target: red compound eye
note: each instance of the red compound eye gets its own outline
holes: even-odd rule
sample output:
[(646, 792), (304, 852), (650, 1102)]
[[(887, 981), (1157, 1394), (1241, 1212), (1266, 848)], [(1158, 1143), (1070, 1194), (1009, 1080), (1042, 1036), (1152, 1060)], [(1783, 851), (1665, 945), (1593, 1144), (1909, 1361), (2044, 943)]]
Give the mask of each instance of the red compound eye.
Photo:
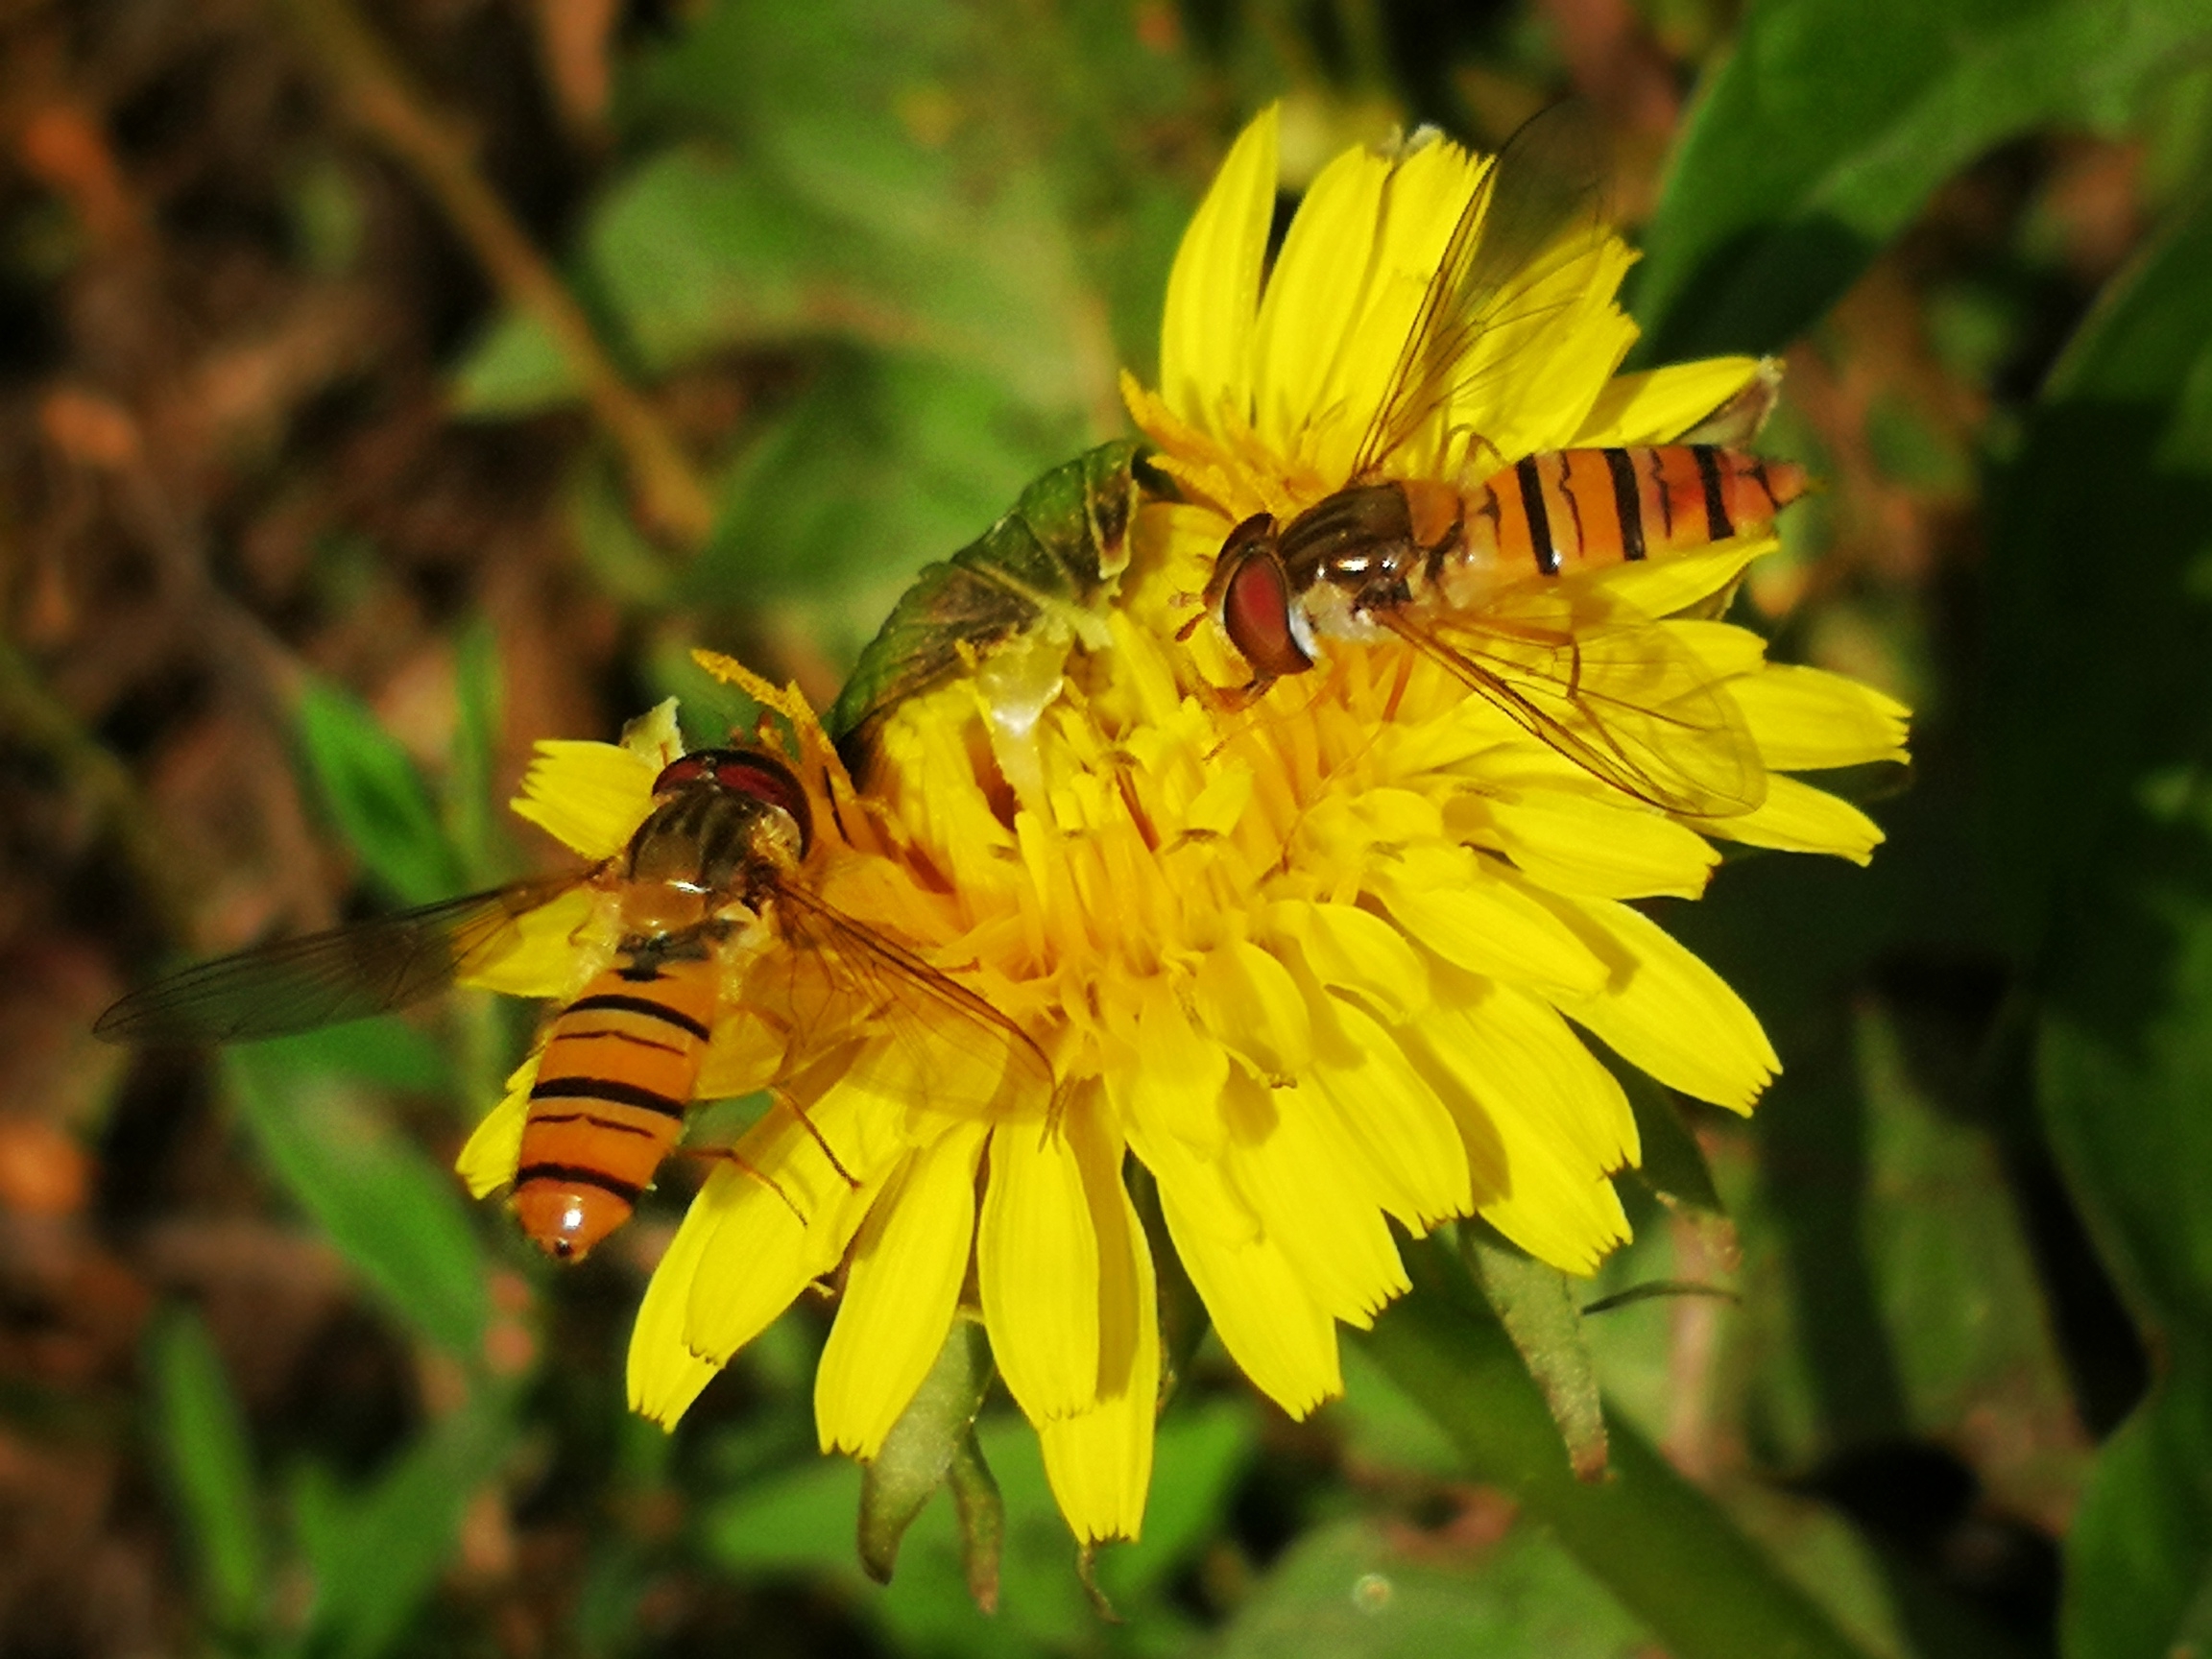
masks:
[(1235, 560), (1222, 587), (1220, 621), (1231, 641), (1260, 679), (1268, 680), (1310, 670), (1314, 661), (1300, 641), (1294, 620), (1288, 578), (1271, 544), (1237, 546), (1234, 536), (1222, 558)]
[(812, 844), (811, 810), (807, 796), (796, 774), (781, 759), (762, 751), (744, 749), (710, 749), (685, 756), (664, 768), (656, 781), (653, 793), (658, 797), (706, 783), (741, 794), (785, 812), (799, 828), (802, 857)]
[(715, 776), (714, 761), (720, 751), (703, 751), (683, 757), (667, 765), (658, 776), (653, 787), (653, 793), (657, 798)]

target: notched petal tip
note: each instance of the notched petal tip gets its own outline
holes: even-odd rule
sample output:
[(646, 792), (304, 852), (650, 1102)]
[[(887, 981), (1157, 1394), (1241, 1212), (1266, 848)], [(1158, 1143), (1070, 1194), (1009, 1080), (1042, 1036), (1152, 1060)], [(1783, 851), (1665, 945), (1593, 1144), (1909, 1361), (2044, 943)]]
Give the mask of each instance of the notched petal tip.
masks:
[(652, 808), (652, 786), (659, 770), (624, 746), (582, 740), (545, 739), (539, 742), (519, 794), (510, 804), (511, 811), (544, 830), (589, 860), (602, 860), (621, 852)]

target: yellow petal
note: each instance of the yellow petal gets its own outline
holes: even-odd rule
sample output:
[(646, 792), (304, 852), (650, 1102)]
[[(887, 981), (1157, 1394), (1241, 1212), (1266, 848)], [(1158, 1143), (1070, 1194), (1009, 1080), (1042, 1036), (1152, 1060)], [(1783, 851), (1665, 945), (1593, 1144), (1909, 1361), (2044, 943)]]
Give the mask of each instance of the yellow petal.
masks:
[(1448, 414), (1452, 423), (1481, 434), (1487, 445), (1485, 464), (1503, 465), (1533, 451), (1561, 447), (1572, 441), (1636, 338), (1636, 330), (1612, 299), (1633, 257), (1619, 238), (1609, 233), (1570, 254), (1565, 244), (1506, 293), (1495, 323), (1475, 342), (1459, 366), (1463, 391), (1453, 399)]
[(1135, 1057), (1124, 1074), (1129, 1097), (1124, 1107), (1163, 1125), (1180, 1137), (1205, 1148), (1216, 1147), (1225, 1132), (1218, 1104), (1231, 1069), (1228, 1053), (1219, 1042), (1193, 1027), (1166, 976), (1153, 975), (1143, 982), (1137, 1018)]
[(979, 1289), (993, 1352), (1011, 1393), (1033, 1423), (1082, 1412), (1095, 1402), (1099, 1364), (1099, 1243), (1081, 1166), (1067, 1136), (1033, 1124), (1001, 1125), (991, 1139), (988, 1183), (976, 1245)]
[(589, 860), (603, 860), (622, 852), (651, 810), (657, 770), (628, 748), (597, 742), (551, 739), (539, 741), (520, 794), (510, 805), (515, 814), (536, 824)]
[(1559, 1006), (1629, 1062), (1670, 1087), (1732, 1110), (1747, 1113), (1780, 1065), (1756, 1017), (1719, 974), (1642, 913), (1626, 905), (1593, 901), (1578, 907), (1587, 921), (1610, 936), (1623, 970), (1613, 984), (1596, 996), (1558, 998)]
[(645, 767), (651, 770), (655, 777), (685, 753), (679, 722), (679, 700), (671, 697), (625, 724), (621, 735), (621, 746)]
[(1760, 674), (1732, 683), (1730, 688), (1769, 767), (1781, 770), (1810, 770), (1904, 759), (1908, 709), (1895, 700), (1863, 684), (1824, 670), (1791, 665), (1771, 665)]
[(1629, 1232), (1608, 1176), (1638, 1157), (1634, 1121), (1619, 1086), (1551, 1010), (1521, 992), (1486, 981), (1463, 981), (1423, 1022), (1419, 1032), (1428, 1072), (1460, 1126), (1476, 1174), (1475, 1193), (1480, 1214), (1532, 1254), (1568, 1271), (1589, 1273)]
[(1484, 869), (1477, 857), (1458, 849), (1413, 848), (1395, 860), (1377, 863), (1370, 872), (1370, 884), (1406, 933), (1455, 967), (1570, 991), (1593, 991), (1605, 982), (1606, 967), (1559, 919), (1494, 869)]
[(1754, 675), (1765, 668), (1766, 640), (1750, 630), (1729, 624), (1701, 620), (1677, 620), (1665, 623), (1665, 633), (1675, 642), (1685, 646), (1716, 678)]
[(1467, 842), (1502, 853), (1535, 882), (1553, 891), (1581, 896), (1624, 899), (1668, 895), (1694, 898), (1701, 894), (1719, 855), (1701, 835), (1656, 812), (1622, 806), (1570, 789), (1528, 791), (1518, 798), (1466, 797), (1463, 814), (1452, 821)]
[(1701, 603), (1735, 582), (1752, 559), (1773, 550), (1780, 544), (1772, 536), (1721, 542), (1711, 550), (1623, 564), (1599, 570), (1588, 581), (1594, 596), (1641, 617), (1669, 617)]
[(1311, 1049), (1308, 1009), (1292, 976), (1271, 953), (1248, 942), (1233, 941), (1206, 955), (1192, 983), (1194, 1007), (1209, 1033), (1223, 1046), (1247, 1058), (1258, 1070), (1270, 1076), (1292, 1076), (1303, 1067)]
[(1372, 1167), (1372, 1188), (1383, 1207), (1416, 1234), (1448, 1217), (1469, 1214), (1473, 1203), (1468, 1164), (1456, 1127), (1432, 1087), (1421, 1077), (1397, 1036), (1360, 1009), (1332, 998), (1329, 1019), (1317, 1033), (1313, 1092), (1336, 1112), (1350, 1154)]
[(1225, 1180), (1221, 1161), (1198, 1156), (1173, 1139), (1132, 1117), (1124, 1122), (1131, 1148), (1155, 1175), (1171, 1241), (1227, 1350), (1256, 1385), (1298, 1417), (1342, 1389), (1334, 1323), (1306, 1291), (1301, 1277), (1275, 1241), (1263, 1232), (1249, 1203)]
[(1575, 446), (1602, 447), (1671, 443), (1743, 392), (1760, 373), (1759, 358), (1729, 355), (1614, 377), (1600, 394), (1573, 441)]
[(1075, 1109), (1070, 1114), (1070, 1132), (1083, 1168), (1099, 1244), (1100, 1369), (1097, 1403), (1086, 1410), (1038, 1426), (1046, 1474), (1063, 1512), (1079, 1540), (1139, 1537), (1151, 1471), (1162, 1370), (1153, 1262), (1138, 1215), (1120, 1178), (1120, 1144), (1106, 1133), (1099, 1113)]
[[(894, 1158), (868, 1158), (852, 1101), (833, 1089), (811, 1107), (812, 1134), (787, 1104), (777, 1104), (733, 1148), (742, 1165), (717, 1170), (695, 1200), (688, 1219), (704, 1216), (712, 1228), (701, 1241), (698, 1267), (689, 1287), (682, 1333), (685, 1345), (705, 1358), (723, 1363), (784, 1310), (808, 1282), (837, 1264)], [(822, 1149), (824, 1141), (836, 1147), (842, 1174)]]
[[(1532, 1176), (1508, 1197), (1480, 1207), (1481, 1217), (1532, 1256), (1565, 1271), (1583, 1276), (1594, 1274), (1609, 1254), (1630, 1239), (1633, 1231), (1610, 1176), (1598, 1172), (1569, 1169), (1544, 1160), (1543, 1180)], [(1530, 1161), (1523, 1160), (1518, 1167), (1527, 1172)]]
[(1785, 851), (1833, 854), (1862, 865), (1869, 864), (1873, 850), (1887, 838), (1881, 829), (1860, 809), (1845, 801), (1788, 776), (1777, 774), (1769, 776), (1767, 797), (1758, 810), (1708, 823), (1707, 832), (1751, 845)]
[[(1488, 163), (1445, 141), (1417, 142), (1393, 164), (1369, 156), (1366, 164), (1382, 179), (1363, 241), (1340, 245), (1338, 252), (1370, 244), (1373, 251), (1365, 259), (1343, 259), (1364, 277), (1357, 308), (1346, 317), (1317, 410), (1342, 405), (1338, 418), (1326, 423), (1341, 447), (1317, 448), (1314, 458), (1333, 481), (1348, 479), (1355, 457), (1350, 442), (1366, 438), (1369, 426), (1397, 388), (1393, 383), (1448, 243)], [(1445, 431), (1454, 412), (1448, 404), (1430, 412), (1428, 421), (1384, 460), (1398, 476), (1447, 476)]]
[(1248, 357), (1276, 192), (1280, 108), (1272, 104), (1243, 129), (1182, 238), (1167, 285), (1161, 340), (1161, 390), (1171, 412), (1196, 429), (1221, 434), (1224, 407), (1240, 409), (1248, 378)]
[(627, 1358), (627, 1391), (632, 1410), (671, 1430), (719, 1370), (727, 1357), (709, 1358), (695, 1351), (688, 1336), (689, 1304), (708, 1242), (720, 1225), (726, 1190), (732, 1182), (752, 1179), (727, 1165), (711, 1173), (653, 1274), (635, 1323)]
[(1365, 1328), (1385, 1304), (1410, 1286), (1375, 1195), (1360, 1179), (1364, 1164), (1338, 1117), (1315, 1092), (1302, 1087), (1268, 1090), (1240, 1075), (1232, 1079), (1230, 1096), (1233, 1134), (1226, 1156), (1231, 1177), (1261, 1217), (1265, 1236), (1277, 1243), (1313, 1303), (1336, 1318)]
[(1265, 923), (1271, 936), (1296, 944), (1309, 970), (1322, 985), (1352, 993), (1400, 1022), (1415, 1017), (1428, 1002), (1427, 964), (1401, 930), (1382, 918), (1355, 905), (1286, 900), (1268, 906)]
[(693, 1091), (696, 1098), (706, 1100), (739, 1098), (770, 1087), (783, 1068), (790, 1040), (789, 1029), (761, 1017), (759, 1011), (742, 1004), (725, 1010), (714, 1022), (710, 1042)]
[(478, 1124), (455, 1161), (455, 1167), (472, 1196), (480, 1199), (513, 1180), (517, 1165), (531, 1091), (535, 1083), (542, 1051), (534, 1051), (509, 1077), (501, 1102)]
[(823, 1451), (845, 1451), (864, 1460), (872, 1458), (937, 1358), (950, 1330), (974, 1235), (974, 1173), (987, 1134), (982, 1124), (957, 1124), (932, 1144), (912, 1153), (878, 1197), (854, 1242), (842, 1302), (817, 1371), (814, 1401)]
[[(1358, 434), (1340, 420), (1322, 421), (1322, 413), (1341, 413), (1340, 365), (1348, 358), (1344, 344), (1362, 319), (1371, 273), (1367, 256), (1387, 170), (1378, 158), (1356, 149), (1337, 157), (1316, 178), (1288, 231), (1263, 296), (1252, 347), (1255, 428), (1268, 446), (1289, 461), (1334, 481), (1349, 476)], [(1347, 248), (1362, 250), (1362, 257), (1346, 257)]]

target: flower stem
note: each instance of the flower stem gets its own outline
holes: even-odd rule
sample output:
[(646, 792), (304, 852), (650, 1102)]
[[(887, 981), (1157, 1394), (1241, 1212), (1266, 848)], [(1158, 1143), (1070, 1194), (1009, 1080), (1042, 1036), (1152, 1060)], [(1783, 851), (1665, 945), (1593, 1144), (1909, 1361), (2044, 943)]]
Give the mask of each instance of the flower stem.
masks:
[(622, 451), (641, 513), (654, 529), (689, 548), (703, 541), (712, 526), (713, 505), (709, 489), (651, 405), (626, 381), (585, 312), (476, 167), (467, 135), (417, 87), (349, 0), (276, 0), (361, 129), (413, 173), (463, 238), (506, 301), (534, 318), (551, 335), (578, 376), (593, 417)]
[(1610, 1413), (1611, 1469), (1600, 1482), (1576, 1480), (1556, 1427), (1507, 1334), (1439, 1249), (1418, 1249), (1417, 1291), (1389, 1310), (1370, 1333), (1353, 1334), (1383, 1370), (1448, 1434), (1473, 1476), (1506, 1491), (1679, 1659), (1867, 1659), (1824, 1611), (1734, 1526), (1712, 1500), (1683, 1479), (1623, 1419)]

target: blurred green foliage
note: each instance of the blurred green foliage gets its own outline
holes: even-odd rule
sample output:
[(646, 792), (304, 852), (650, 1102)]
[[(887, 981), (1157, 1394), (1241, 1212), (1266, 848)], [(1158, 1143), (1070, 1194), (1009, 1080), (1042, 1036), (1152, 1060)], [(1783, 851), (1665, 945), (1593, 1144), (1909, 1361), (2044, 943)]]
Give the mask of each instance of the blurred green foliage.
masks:
[[(1097, 1563), (1119, 1625), (1093, 1613), (1027, 1429), (995, 1404), (977, 1430), (1005, 1503), (998, 1616), (970, 1602), (947, 1498), (921, 1510), (886, 1590), (861, 1576), (854, 1533), (861, 1472), (814, 1453), (807, 1395), (820, 1321), (801, 1308), (749, 1351), (674, 1442), (619, 1417), (620, 1331), (535, 1331), (532, 1360), (494, 1364), (494, 1282), (522, 1272), (550, 1305), (612, 1296), (607, 1278), (549, 1279), (383, 1108), (392, 1100), (487, 1105), (514, 1046), (478, 1008), (437, 1029), (388, 1022), (234, 1055), (225, 1075), (267, 1170), (450, 1395), (367, 1478), (311, 1455), (265, 1467), (202, 1326), (178, 1310), (148, 1340), (148, 1422), (215, 1649), (340, 1655), (483, 1649), (491, 1639), (450, 1587), (469, 1502), (493, 1489), (567, 1527), (561, 1651), (624, 1656), (696, 1639), (654, 1623), (661, 1587), (686, 1573), (740, 1587), (739, 1632), (800, 1604), (787, 1650), (864, 1639), (885, 1653), (1620, 1653), (1662, 1636), (1676, 1654), (1737, 1651), (1815, 1603), (1868, 1652), (1935, 1658), (2040, 1650), (1942, 1551), (1850, 1487), (1852, 1457), (1903, 1444), (1987, 1461), (1997, 1485), (1959, 1513), (2027, 1533), (2074, 1506), (2057, 1635), (2066, 1659), (2187, 1654), (2212, 1643), (2212, 823), (2203, 789), (2212, 755), (2212, 15), (2193, 0), (1758, 0), (1743, 11), (1669, 0), (1641, 20), (1703, 60), (1633, 289), (1650, 359), (1835, 339), (1823, 316), (1960, 171), (1997, 146), (2081, 128), (2142, 138), (2163, 231), (2104, 293), (2032, 401), (1999, 380), (2025, 354), (2053, 260), (2026, 246), (1926, 297), (1934, 349), (1989, 405), (1966, 454), (1910, 404), (1871, 412), (1866, 446), (1898, 483), (1983, 493), (1988, 558), (1969, 590), (1831, 590), (1780, 643), (1886, 669), (1922, 701), (1916, 788), (1875, 808), (1893, 837), (1867, 873), (1776, 857), (1734, 860), (1706, 903), (1666, 915), (1761, 1011), (1790, 1069), (1745, 1136), (1639, 1086), (1638, 1235), (1587, 1297), (1668, 1278), (1726, 1279), (1743, 1301), (1636, 1300), (1594, 1317), (1546, 1376), (1587, 1413), (1592, 1375), (1609, 1396), (1617, 1469), (1683, 1519), (1667, 1537), (1613, 1531), (1557, 1465), (1511, 1467), (1501, 1424), (1546, 1421), (1514, 1346), (1478, 1313), (1440, 1334), (1402, 1309), (1346, 1357), (1349, 1397), (1304, 1430), (1264, 1413), (1204, 1348), (1164, 1421), (1145, 1541)], [(746, 711), (709, 700), (682, 648), (782, 614), (844, 666), (918, 566), (968, 541), (1045, 469), (1118, 431), (1114, 371), (1146, 372), (1173, 239), (1227, 136), (1264, 99), (1286, 94), (1311, 149), (1327, 149), (1379, 105), (1476, 132), (1556, 88), (1563, 69), (1540, 14), (1514, 9), (1451, 28), (1420, 7), (818, 2), (775, 8), (713, 0), (619, 52), (613, 157), (565, 252), (565, 272), (630, 372), (651, 383), (738, 355), (780, 365), (721, 464), (718, 529), (682, 568), (633, 528), (602, 457), (580, 466), (567, 496), (590, 580), (640, 621), (639, 678), (687, 696), (705, 735)], [(482, 631), (462, 639), (457, 742), (431, 779), (356, 700), (320, 681), (300, 701), (297, 742), (316, 797), (381, 897), (419, 903), (510, 873), (491, 786), (499, 670)], [(2022, 1185), (2052, 1157), (2150, 1352), (2149, 1394), (2098, 1392)], [(451, 366), (455, 405), (488, 422), (568, 404), (576, 386), (549, 338), (505, 315)], [(325, 171), (301, 176), (313, 259), (343, 264), (359, 229)], [(1710, 1504), (1671, 1475), (1651, 1445), (1719, 1447), (1753, 1470)], [(1659, 1630), (1647, 1609), (1662, 1578), (1712, 1599), (1711, 1619)], [(1686, 1331), (1712, 1347), (1699, 1422), (1684, 1421)], [(1960, 965), (1979, 1022), (1918, 980)], [(1830, 522), (1819, 503), (1795, 516), (1786, 568)], [(1472, 1492), (1472, 1479), (1510, 1486), (1544, 1526)], [(1699, 1554), (1723, 1513), (1757, 1545)], [(1461, 1388), (1409, 1392), (1393, 1355)]]

